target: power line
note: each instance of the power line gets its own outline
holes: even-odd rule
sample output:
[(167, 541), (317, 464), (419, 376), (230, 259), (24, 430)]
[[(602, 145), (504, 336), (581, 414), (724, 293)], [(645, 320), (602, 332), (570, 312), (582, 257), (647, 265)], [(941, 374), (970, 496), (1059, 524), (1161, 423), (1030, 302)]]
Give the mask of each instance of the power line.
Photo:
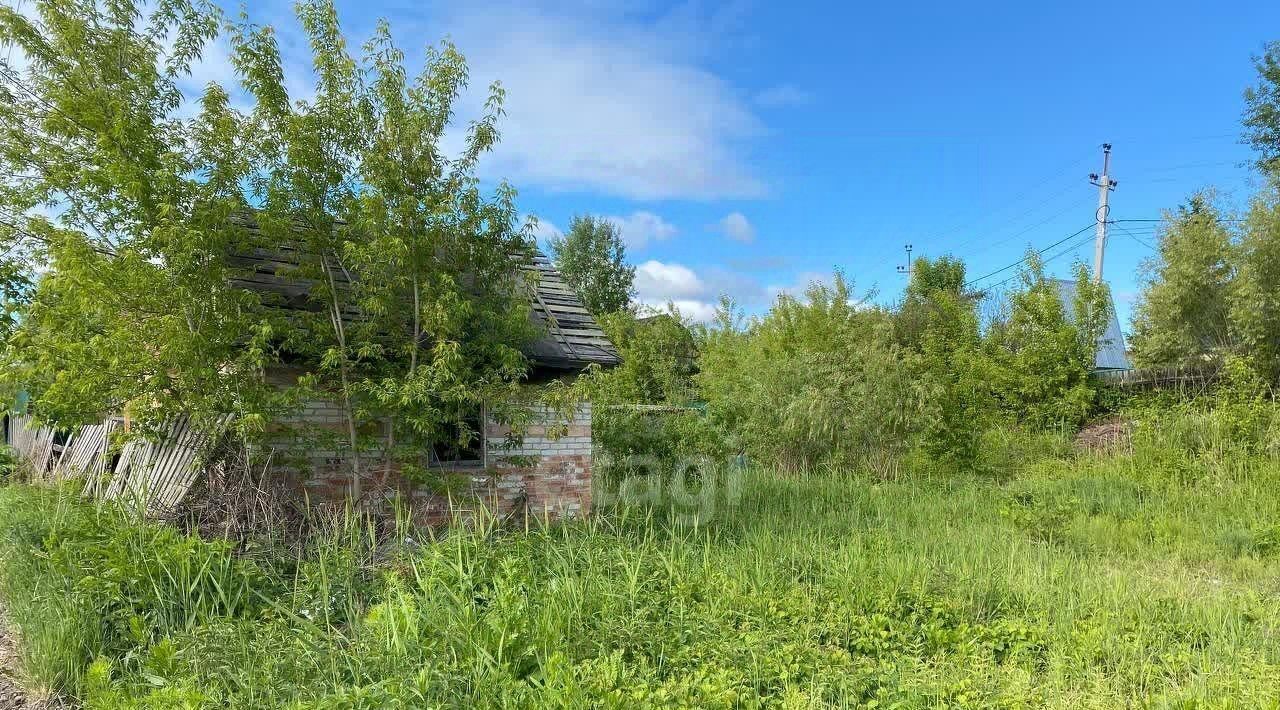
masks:
[(1120, 225), (1116, 225), (1117, 229), (1118, 229), (1127, 235), (1136, 242), (1153, 250), (1158, 250), (1155, 246), (1138, 237), (1135, 233)]
[[(1109, 223), (1115, 224), (1118, 223), (1162, 223), (1169, 220), (1162, 219), (1131, 219), (1109, 220)], [(1236, 218), (1231, 218), (1215, 217), (1214, 220), (1218, 222), (1229, 223), (1238, 223), (1247, 221), (1246, 219)]]
[[(1082, 247), (1088, 244), (1095, 237), (1089, 236), (1079, 240), (1056, 254), (1042, 258), (1040, 263), (1045, 264), (1051, 262), (1063, 256), (1077, 251)], [(984, 291), (991, 291), (1017, 278), (1019, 278), (1020, 274), (1015, 274), (996, 283), (985, 288)], [(1091, 226), (1081, 231), (1087, 231)]]
[[(991, 212), (979, 215), (973, 219), (963, 221), (949, 228), (936, 232), (919, 241), (932, 241), (952, 235), (962, 230), (967, 229), (1001, 213), (1011, 207), (1018, 205), (1022, 199), (1031, 195), (1041, 188), (1075, 169), (1085, 160), (1081, 159), (1072, 162), (1060, 170), (1008, 200), (1004, 205)], [(1017, 220), (1064, 193), (1068, 187), (1053, 194), (1048, 198), (1019, 214), (1009, 221)], [(958, 249), (971, 243), (978, 238), (967, 240), (953, 248)]]
[[(1029, 260), (1030, 254), (1013, 263), (989, 273), (966, 282), (963, 286), (967, 287), (985, 279), (1021, 265)], [(1044, 248), (1040, 252), (1047, 251), (1077, 237), (1087, 231), (1096, 227), (1096, 223), (1091, 223), (1062, 239)]]
[(1209, 167), (1236, 166), (1241, 166), (1246, 162), (1242, 160), (1236, 161), (1210, 161), (1177, 165), (1151, 169), (1143, 171), (1139, 171), (1138, 175), (1143, 175), (1157, 173), (1175, 172), (1181, 170), (1197, 169)]
[[(984, 252), (1013, 240), (1032, 231), (1073, 210), (1079, 208), (1079, 204), (1073, 203), (1035, 223), (1007, 237), (993, 241), (971, 252), (975, 254)], [(983, 237), (976, 237), (966, 242), (966, 244), (976, 241)]]

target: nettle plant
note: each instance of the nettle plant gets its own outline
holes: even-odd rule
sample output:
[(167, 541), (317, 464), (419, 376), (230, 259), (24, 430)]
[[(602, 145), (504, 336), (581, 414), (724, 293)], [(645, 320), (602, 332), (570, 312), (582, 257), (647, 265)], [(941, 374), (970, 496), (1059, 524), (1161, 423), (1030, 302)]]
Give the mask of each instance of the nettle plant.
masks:
[[(83, 424), (124, 409), (143, 430), (181, 413), (201, 417), (231, 411), (245, 434), (252, 434), (305, 397), (320, 395), (342, 403), (346, 446), (408, 459), (426, 440), (475, 438), (473, 414), (483, 402), (495, 417), (513, 419), (527, 365), (520, 347), (534, 335), (515, 263), (532, 245), (528, 225), (520, 225), (514, 190), (503, 182), (489, 195), (475, 176), (476, 162), (497, 143), (504, 91), (494, 83), (480, 114), (466, 125), (461, 154), (446, 156), (441, 144), (469, 75), (462, 55), (448, 42), (428, 49), (420, 73), (411, 76), (385, 22), (380, 22), (358, 61), (349, 52), (331, 1), (300, 2), (295, 10), (312, 55), (314, 88), (307, 98), (291, 96), (275, 31), (241, 16), (228, 24), (212, 2), (41, 0), (30, 15), (0, 7), (0, 40), (18, 48), (23, 64), (4, 62), (0, 90), (0, 237), (42, 274), (28, 290), (10, 289), (29, 300), (4, 345), (5, 379), (30, 392), (34, 413), (58, 425)], [(308, 254), (288, 276), (311, 282), (307, 309), (284, 315), (257, 295), (234, 287), (227, 255), (254, 248)], [(209, 84), (190, 99), (191, 70), (216, 38), (228, 38), (240, 87)], [(280, 389), (264, 383), (264, 368), (283, 361), (308, 363), (309, 374), (295, 387)], [(359, 494), (360, 459), (351, 456), (353, 493)], [(248, 213), (259, 226), (251, 235), (236, 224)]]

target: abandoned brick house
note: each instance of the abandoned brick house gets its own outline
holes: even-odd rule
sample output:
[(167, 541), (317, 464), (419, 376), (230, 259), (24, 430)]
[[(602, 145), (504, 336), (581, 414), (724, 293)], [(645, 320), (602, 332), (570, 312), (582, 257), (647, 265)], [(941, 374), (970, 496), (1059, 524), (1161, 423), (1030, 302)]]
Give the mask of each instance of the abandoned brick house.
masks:
[[(509, 430), (479, 411), (472, 427), (481, 435), (473, 446), (424, 451), (426, 461), (451, 481), (446, 496), (438, 486), (412, 482), (389, 466), (364, 466), (361, 489), (385, 501), (394, 495), (406, 502), (419, 522), (440, 522), (454, 509), (480, 505), (500, 513), (521, 511), (553, 517), (574, 516), (590, 508), (592, 487), (591, 404), (583, 402), (566, 422), (563, 414), (537, 405), (529, 410), (522, 436), (512, 442)], [(149, 512), (162, 515), (176, 507), (199, 477), (199, 450), (212, 432), (200, 432), (183, 421), (174, 423), (164, 441), (133, 440), (115, 455), (107, 444), (113, 430), (128, 424), (116, 416), (74, 432), (55, 431), (20, 413), (5, 419), (5, 441), (15, 447), (34, 476), (56, 479), (84, 475), (87, 492), (106, 498), (135, 495)], [(616, 349), (546, 257), (535, 250), (531, 259), (513, 260), (513, 266), (529, 277), (530, 312), (540, 335), (524, 348), (531, 367), (528, 379), (533, 382), (575, 377), (592, 364), (608, 367), (621, 362)], [(311, 503), (338, 502), (349, 496), (352, 466), (340, 446), (283, 436), (266, 445), (275, 473)], [(302, 257), (282, 251), (254, 249), (230, 256), (236, 272), (232, 285), (257, 292), (272, 307), (306, 309), (310, 285), (301, 279), (284, 276)], [(280, 430), (339, 431), (345, 427), (344, 410), (332, 401), (312, 400), (274, 426)], [(274, 366), (265, 373), (269, 383), (287, 385), (306, 371), (306, 365)], [(249, 217), (236, 219), (237, 225), (252, 231), (258, 225)]]
[[(426, 452), (434, 465), (449, 473), (452, 480), (466, 481), (461, 491), (451, 487), (447, 497), (437, 487), (412, 483), (396, 474), (387, 482), (382, 466), (368, 466), (361, 489), (395, 494), (407, 500), (418, 519), (433, 522), (449, 514), (451, 508), (477, 501), (494, 510), (505, 513), (517, 508), (558, 518), (583, 513), (590, 507), (592, 484), (591, 404), (583, 402), (568, 421), (544, 407), (536, 406), (517, 446), (507, 440), (508, 429), (487, 416), (477, 414), (476, 428), (481, 436), (474, 446)], [(531, 260), (520, 262), (518, 268), (532, 273), (531, 314), (540, 335), (524, 348), (531, 365), (529, 380), (534, 382), (576, 376), (592, 364), (609, 367), (620, 363), (618, 352), (545, 255), (534, 250)], [(281, 253), (257, 249), (231, 257), (239, 272), (233, 285), (259, 292), (265, 300), (287, 307), (306, 307), (299, 298), (307, 286), (278, 274), (291, 264), (281, 262)], [(302, 452), (306, 474), (297, 478), (311, 501), (337, 501), (349, 494), (351, 465), (338, 451), (308, 448)], [(335, 401), (309, 400), (287, 423), (334, 430), (345, 427), (344, 413)], [(283, 385), (295, 380), (304, 369), (279, 365), (266, 373), (269, 380)], [(240, 224), (251, 231), (257, 227), (250, 219)]]

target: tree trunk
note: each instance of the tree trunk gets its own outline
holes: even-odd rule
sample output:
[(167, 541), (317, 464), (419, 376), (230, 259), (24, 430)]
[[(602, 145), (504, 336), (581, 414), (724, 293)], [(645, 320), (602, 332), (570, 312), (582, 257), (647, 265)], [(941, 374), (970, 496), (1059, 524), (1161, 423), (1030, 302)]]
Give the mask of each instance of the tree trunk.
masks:
[(327, 255), (321, 257), (330, 290), (330, 314), (335, 333), (341, 353), (339, 369), (344, 412), (351, 454), (352, 475), (348, 494), (354, 504), (358, 503), (361, 496), (361, 469), (358, 445), (358, 439), (351, 401), (345, 334), (336, 287)]

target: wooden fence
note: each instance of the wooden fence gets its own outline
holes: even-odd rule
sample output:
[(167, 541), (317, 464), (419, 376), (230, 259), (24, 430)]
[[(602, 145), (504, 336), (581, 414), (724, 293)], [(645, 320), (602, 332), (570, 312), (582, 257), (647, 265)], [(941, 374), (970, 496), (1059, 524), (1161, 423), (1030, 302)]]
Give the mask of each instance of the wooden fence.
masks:
[(1094, 372), (1095, 378), (1102, 382), (1125, 389), (1204, 389), (1211, 385), (1222, 375), (1222, 363), (1217, 361), (1187, 365)]
[(204, 468), (208, 455), (226, 432), (231, 417), (223, 416), (206, 426), (197, 426), (184, 416), (172, 421), (156, 439), (130, 438), (116, 451), (111, 436), (123, 426), (119, 419), (108, 419), (100, 424), (85, 426), (62, 437), (52, 428), (40, 426), (28, 415), (10, 415), (7, 432), (8, 442), (15, 450), (22, 464), (34, 482), (53, 482), (83, 479), (85, 494), (105, 500), (121, 500), (137, 506), (151, 516), (162, 517), (171, 513), (179, 506)]

